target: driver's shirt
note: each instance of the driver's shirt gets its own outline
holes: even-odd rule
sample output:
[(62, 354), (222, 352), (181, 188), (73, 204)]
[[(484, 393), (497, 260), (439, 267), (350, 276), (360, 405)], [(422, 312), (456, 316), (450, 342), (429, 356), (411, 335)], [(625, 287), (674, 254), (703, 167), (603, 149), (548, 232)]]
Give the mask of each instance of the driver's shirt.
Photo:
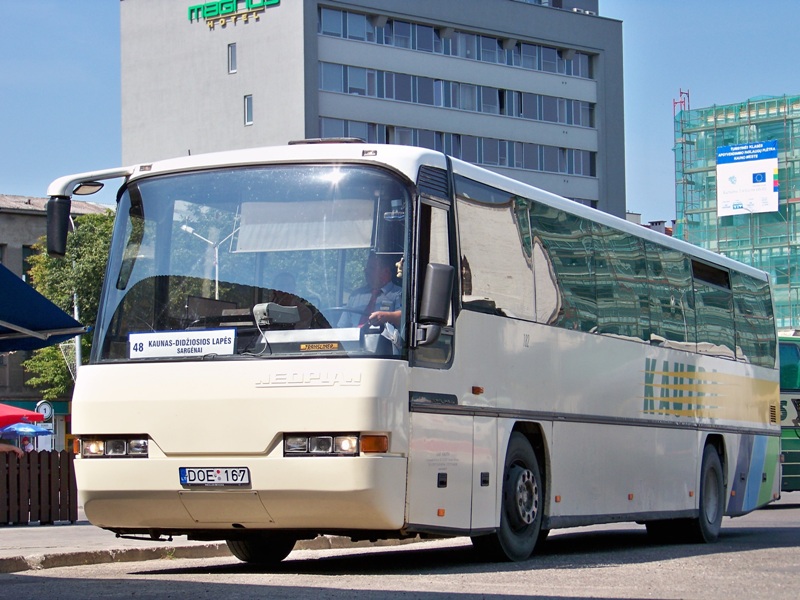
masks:
[[(372, 296), (372, 288), (364, 286), (353, 291), (348, 298), (347, 306), (348, 310), (342, 313), (337, 327), (357, 327), (364, 322), (366, 310)], [(393, 282), (387, 282), (380, 290), (376, 298), (375, 305), (372, 311), (392, 311), (401, 310), (402, 288)]]

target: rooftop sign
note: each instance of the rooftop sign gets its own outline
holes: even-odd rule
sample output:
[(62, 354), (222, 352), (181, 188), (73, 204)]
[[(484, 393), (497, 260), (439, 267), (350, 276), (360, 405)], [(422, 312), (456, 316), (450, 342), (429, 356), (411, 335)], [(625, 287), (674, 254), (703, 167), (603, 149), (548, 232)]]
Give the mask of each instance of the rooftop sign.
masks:
[(220, 0), (188, 6), (188, 18), (190, 22), (199, 22), (202, 18), (211, 30), (217, 25), (224, 27), (230, 22), (235, 25), (239, 21), (246, 23), (252, 19), (257, 21), (260, 15), (267, 7), (280, 4), (280, 0)]

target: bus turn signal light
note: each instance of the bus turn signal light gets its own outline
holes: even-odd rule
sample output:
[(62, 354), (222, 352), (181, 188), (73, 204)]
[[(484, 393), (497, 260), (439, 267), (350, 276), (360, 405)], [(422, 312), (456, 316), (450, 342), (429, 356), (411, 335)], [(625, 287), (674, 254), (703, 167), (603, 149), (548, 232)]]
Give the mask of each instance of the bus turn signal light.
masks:
[(387, 453), (389, 448), (388, 436), (384, 435), (377, 435), (367, 434), (361, 436), (361, 450), (365, 453)]

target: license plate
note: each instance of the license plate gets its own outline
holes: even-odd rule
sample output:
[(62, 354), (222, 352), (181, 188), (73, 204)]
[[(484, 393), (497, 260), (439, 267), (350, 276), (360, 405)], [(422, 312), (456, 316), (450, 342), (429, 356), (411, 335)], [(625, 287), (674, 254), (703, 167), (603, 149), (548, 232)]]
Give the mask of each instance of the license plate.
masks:
[(186, 467), (180, 467), (179, 472), (180, 484), (186, 486), (240, 486), (250, 484), (250, 477), (249, 468), (245, 467), (210, 467), (206, 468)]

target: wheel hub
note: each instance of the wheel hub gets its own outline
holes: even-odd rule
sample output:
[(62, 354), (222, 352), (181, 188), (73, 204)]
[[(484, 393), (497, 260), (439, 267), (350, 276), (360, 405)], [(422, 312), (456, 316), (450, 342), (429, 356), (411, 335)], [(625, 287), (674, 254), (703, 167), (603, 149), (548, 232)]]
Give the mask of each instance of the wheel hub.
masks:
[(513, 482), (515, 514), (519, 521), (519, 525), (529, 525), (533, 523), (536, 517), (538, 510), (538, 491), (535, 479), (533, 473), (528, 469), (518, 466), (514, 466), (511, 471), (510, 475)]

